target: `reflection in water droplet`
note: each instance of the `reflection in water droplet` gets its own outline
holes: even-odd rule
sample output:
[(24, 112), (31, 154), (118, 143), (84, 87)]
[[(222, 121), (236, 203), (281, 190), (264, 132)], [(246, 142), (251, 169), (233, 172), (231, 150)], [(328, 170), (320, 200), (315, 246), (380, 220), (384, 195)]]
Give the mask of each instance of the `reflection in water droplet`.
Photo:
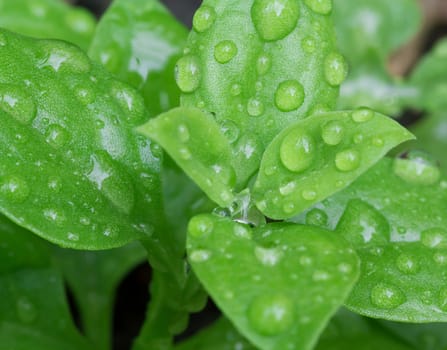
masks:
[(354, 121), (358, 123), (363, 123), (369, 121), (374, 118), (375, 112), (370, 109), (366, 107), (361, 107), (354, 111), (351, 116), (353, 120)]
[(328, 83), (333, 86), (339, 86), (345, 79), (348, 73), (348, 67), (346, 62), (343, 56), (337, 53), (331, 53), (326, 57), (324, 65), (324, 71), (325, 77)]
[(229, 40), (224, 40), (226, 41), (222, 41), (215, 46), (214, 51), (214, 56), (217, 62), (224, 64), (230, 62), (236, 55), (238, 51), (236, 44), (233, 41)]
[(447, 232), (442, 228), (430, 228), (432, 229), (428, 229), (421, 232), (421, 243), (427, 247), (432, 248), (434, 248), (440, 246), (445, 246), (446, 244)]
[(301, 172), (309, 168), (314, 160), (315, 152), (315, 140), (309, 135), (300, 130), (295, 129), (288, 134), (284, 139), (280, 147), (280, 158), (284, 166), (291, 171), (296, 172)]
[(270, 70), (271, 66), (271, 60), (267, 53), (264, 53), (260, 55), (257, 61), (257, 70), (259, 75), (264, 75)]
[(305, 95), (303, 86), (299, 82), (295, 80), (286, 80), (279, 84), (275, 93), (275, 104), (279, 110), (286, 112), (295, 110), (299, 108), (303, 104)]
[(220, 125), (220, 129), (229, 142), (232, 143), (236, 142), (238, 140), (240, 133), (240, 131), (237, 125), (232, 121), (228, 119), (227, 120), (223, 120)]
[(263, 103), (259, 100), (255, 98), (252, 98), (248, 101), (247, 106), (247, 111), (250, 116), (257, 117), (263, 114), (264, 112), (264, 107)]
[(179, 59), (176, 66), (175, 75), (176, 81), (178, 86), (182, 92), (186, 93), (190, 93), (196, 91), (200, 84), (201, 77), (198, 58), (196, 56), (188, 55)]
[(193, 28), (198, 32), (203, 32), (209, 29), (213, 24), (215, 20), (216, 15), (215, 11), (212, 7), (204, 5), (202, 5), (195, 13), (193, 19)]
[(323, 126), (322, 131), (322, 138), (325, 143), (332, 146), (338, 145), (342, 140), (344, 135), (344, 128), (342, 124), (340, 122), (336, 121), (330, 121)]
[(35, 118), (36, 114), (36, 106), (32, 98), (24, 89), (19, 86), (7, 84), (0, 84), (0, 109), (4, 111), (11, 116), (20, 123), (24, 124), (28, 124)]
[(357, 150), (352, 149), (348, 149), (340, 152), (336, 154), (335, 163), (337, 169), (343, 172), (347, 172), (355, 170), (360, 166), (360, 155)]
[(394, 309), (403, 304), (406, 300), (405, 296), (401, 290), (394, 286), (383, 283), (381, 283), (372, 288), (371, 293), (371, 301), (373, 305), (381, 309)]
[(399, 271), (405, 274), (411, 274), (416, 273), (419, 269), (419, 265), (417, 261), (412, 257), (409, 255), (403, 253), (403, 254), (399, 255), (396, 261), (396, 264)]
[(190, 137), (190, 135), (188, 127), (184, 124), (180, 124), (177, 128), (177, 134), (180, 141), (181, 142), (185, 143), (189, 141)]
[(58, 149), (64, 146), (65, 146), (69, 139), (69, 135), (67, 131), (61, 126), (56, 124), (51, 124), (53, 125), (50, 125), (46, 132), (46, 142), (56, 149)]
[(326, 226), (328, 221), (328, 216), (325, 211), (322, 210), (317, 208), (312, 208), (306, 215), (306, 224), (315, 226), (322, 227)]

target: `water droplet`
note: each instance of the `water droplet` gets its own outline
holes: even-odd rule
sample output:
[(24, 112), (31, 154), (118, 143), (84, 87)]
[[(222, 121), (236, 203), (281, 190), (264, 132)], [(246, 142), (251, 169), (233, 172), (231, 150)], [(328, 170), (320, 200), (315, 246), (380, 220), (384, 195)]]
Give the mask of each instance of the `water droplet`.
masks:
[(188, 225), (188, 234), (193, 237), (196, 238), (203, 238), (211, 234), (214, 228), (214, 223), (212, 219), (208, 216), (204, 215), (198, 215), (200, 216), (196, 216), (191, 219)]
[(351, 265), (347, 263), (340, 263), (337, 267), (338, 271), (342, 273), (343, 274), (349, 274), (351, 273), (353, 269), (352, 265)]
[(220, 129), (229, 142), (232, 143), (236, 142), (238, 140), (240, 133), (240, 131), (238, 127), (232, 120), (227, 119), (222, 121), (220, 125)]
[(372, 288), (371, 293), (371, 300), (372, 304), (381, 309), (392, 309), (396, 308), (402, 304), (406, 301), (406, 297), (401, 290), (394, 286), (383, 283), (381, 283)]
[(116, 42), (111, 42), (109, 46), (101, 50), (100, 57), (99, 56), (100, 61), (108, 70), (112, 72), (119, 71), (123, 65), (122, 62), (121, 50), (119, 46)]
[(79, 235), (74, 233), (69, 232), (67, 235), (68, 240), (75, 242), (79, 241)]
[(69, 135), (67, 131), (61, 126), (56, 124), (51, 124), (53, 125), (50, 125), (46, 132), (46, 142), (56, 149), (58, 149), (62, 147), (67, 143), (69, 139)]
[(281, 195), (286, 196), (291, 194), (295, 191), (296, 187), (296, 183), (295, 181), (291, 181), (286, 183), (279, 188), (279, 191)]
[(278, 248), (274, 247), (265, 247), (257, 246), (255, 249), (255, 255), (258, 260), (264, 265), (267, 266), (275, 266), (281, 259), (283, 255), (282, 251)]
[(205, 262), (210, 259), (210, 258), (212, 254), (211, 252), (207, 250), (199, 249), (200, 250), (195, 250), (190, 253), (189, 255), (189, 259), (193, 262), (200, 263)]
[(192, 158), (192, 155), (188, 148), (184, 147), (183, 147), (178, 150), (180, 158), (184, 160), (188, 160)]
[(302, 266), (311, 266), (313, 264), (313, 260), (310, 256), (304, 255), (300, 257), (299, 261)]
[(325, 77), (328, 83), (333, 86), (339, 86), (345, 79), (348, 73), (348, 66), (343, 56), (338, 53), (331, 53), (326, 57), (324, 65), (324, 71)]
[(285, 112), (290, 111), (296, 110), (303, 104), (305, 95), (303, 86), (299, 82), (295, 80), (287, 80), (280, 83), (275, 93), (275, 103), (278, 109)]
[(284, 213), (289, 214), (293, 213), (295, 210), (295, 204), (292, 202), (287, 202), (283, 205), (283, 209)]
[(369, 121), (374, 118), (375, 112), (370, 109), (366, 107), (361, 107), (359, 108), (353, 112), (351, 116), (353, 121), (357, 123), (363, 123)]
[(440, 266), (443, 266), (447, 264), (447, 254), (444, 252), (438, 251), (440, 252), (436, 252), (433, 256), (433, 260)]
[(264, 75), (270, 70), (271, 66), (271, 60), (267, 53), (264, 53), (260, 55), (257, 61), (257, 70), (259, 75)]
[(247, 107), (247, 111), (250, 116), (257, 117), (263, 114), (264, 112), (264, 107), (263, 103), (259, 100), (255, 98), (251, 98), (248, 102)]
[(0, 182), (0, 190), (7, 200), (17, 203), (21, 203), (27, 199), (30, 193), (30, 189), (26, 181), (18, 176), (10, 175), (2, 178)]
[(257, 81), (255, 84), (255, 90), (259, 92), (260, 91), (261, 91), (263, 87), (263, 83), (261, 81)]
[(61, 211), (57, 209), (53, 208), (46, 208), (48, 209), (44, 209), (43, 214), (46, 219), (50, 221), (55, 223), (57, 225), (62, 225), (66, 220), (65, 214)]
[(314, 160), (315, 152), (315, 141), (311, 136), (303, 132), (302, 130), (294, 129), (285, 137), (280, 147), (280, 158), (284, 166), (289, 170), (295, 172), (301, 172), (309, 168)]
[(91, 14), (83, 10), (74, 8), (70, 11), (69, 11), (65, 17), (65, 20), (69, 27), (76, 32), (83, 34), (91, 34), (94, 32), (96, 25), (94, 18)]
[(217, 62), (223, 64), (227, 63), (233, 59), (236, 55), (238, 51), (236, 44), (233, 41), (229, 40), (225, 40), (220, 42), (215, 46), (214, 51), (214, 56)]
[(301, 194), (303, 199), (308, 201), (312, 201), (316, 199), (317, 195), (317, 193), (316, 191), (311, 189), (306, 189), (308, 190), (303, 190)]
[(266, 167), (264, 171), (265, 175), (270, 176), (271, 176), (277, 172), (278, 171), (278, 167), (276, 166), (270, 166)]
[(210, 6), (202, 5), (195, 13), (193, 19), (193, 28), (198, 32), (203, 32), (209, 29), (213, 24), (215, 20), (216, 16), (215, 10), (211, 7)]
[(315, 51), (316, 47), (316, 45), (315, 40), (309, 37), (307, 37), (303, 39), (301, 43), (303, 50), (308, 53), (312, 53)]
[(437, 183), (441, 177), (441, 173), (436, 161), (429, 155), (424, 152), (414, 150), (407, 153), (405, 158), (395, 158), (393, 168), (395, 174), (408, 183), (422, 185), (431, 185)]
[(305, 4), (314, 12), (319, 14), (326, 15), (330, 13), (332, 9), (332, 0), (305, 0)]
[(78, 73), (88, 73), (91, 69), (91, 64), (90, 60), (84, 51), (73, 45), (63, 41), (44, 40), (40, 40), (39, 44), (42, 50), (42, 57), (37, 66), (38, 69), (50, 68), (58, 73), (60, 69)]
[(328, 221), (328, 216), (325, 211), (322, 210), (317, 208), (312, 208), (306, 215), (306, 224), (315, 226), (322, 227), (326, 226)]
[(84, 87), (78, 87), (74, 92), (79, 101), (85, 105), (88, 105), (95, 101), (96, 96), (92, 89)]
[(233, 84), (231, 87), (230, 92), (232, 96), (237, 96), (241, 94), (242, 89), (240, 84)]
[(419, 268), (419, 264), (418, 263), (414, 258), (407, 254), (400, 254), (397, 259), (396, 262), (397, 267), (399, 271), (405, 274), (412, 274), (417, 272)]
[(60, 192), (62, 186), (60, 178), (54, 176), (50, 176), (48, 180), (48, 188), (56, 193)]
[(377, 136), (372, 139), (372, 142), (373, 146), (378, 147), (383, 147), (384, 143), (384, 140), (380, 137)]
[(84, 226), (86, 226), (90, 225), (91, 221), (90, 222), (90, 218), (86, 217), (81, 217), (79, 220), (80, 224)]
[(355, 144), (359, 144), (363, 142), (364, 138), (363, 134), (359, 133), (358, 133), (353, 136), (353, 141)]
[(21, 297), (17, 300), (16, 305), (16, 309), (17, 315), (21, 322), (26, 323), (31, 323), (35, 321), (38, 315), (38, 314), (37, 310), (34, 304), (26, 297)]
[(282, 39), (292, 32), (297, 25), (299, 14), (299, 3), (295, 0), (255, 0), (251, 10), (251, 16), (256, 29), (261, 38), (267, 41), (273, 41)]
[(234, 230), (233, 231), (236, 237), (247, 239), (252, 239), (252, 234), (251, 230), (247, 227), (239, 224), (234, 226)]
[(328, 272), (326, 271), (321, 270), (317, 270), (313, 272), (312, 276), (312, 280), (316, 282), (326, 281), (330, 279), (330, 276)]
[(18, 86), (14, 85), (4, 84), (0, 84), (0, 108), (10, 115), (22, 124), (26, 124), (31, 122), (35, 118), (36, 114), (36, 106), (31, 96), (23, 89)]
[(190, 135), (188, 127), (184, 124), (180, 124), (177, 128), (177, 135), (180, 141), (181, 142), (185, 143), (189, 141), (190, 137)]
[(343, 172), (347, 172), (355, 170), (360, 166), (360, 155), (357, 150), (352, 149), (348, 149), (340, 152), (336, 154), (335, 163), (337, 169)]
[(322, 138), (325, 143), (332, 146), (338, 145), (342, 140), (344, 135), (344, 130), (345, 130), (341, 122), (335, 121), (330, 121), (323, 126), (322, 131)]
[(441, 247), (445, 246), (446, 241), (447, 233), (443, 228), (430, 228), (432, 229), (428, 229), (421, 232), (421, 243), (425, 246), (430, 248)]
[(198, 58), (196, 56), (188, 55), (179, 59), (176, 66), (175, 75), (176, 81), (178, 86), (182, 92), (186, 93), (190, 93), (196, 91), (200, 84), (201, 77)]

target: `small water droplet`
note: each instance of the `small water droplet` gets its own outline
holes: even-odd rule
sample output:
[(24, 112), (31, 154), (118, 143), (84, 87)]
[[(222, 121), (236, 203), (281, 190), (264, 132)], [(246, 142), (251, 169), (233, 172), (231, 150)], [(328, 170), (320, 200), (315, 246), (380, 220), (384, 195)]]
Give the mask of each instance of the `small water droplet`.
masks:
[(260, 55), (257, 61), (257, 70), (259, 75), (264, 75), (270, 70), (271, 66), (271, 60), (267, 53), (264, 53)]
[(275, 93), (275, 103), (278, 109), (285, 112), (290, 111), (296, 110), (303, 104), (305, 95), (303, 86), (299, 82), (295, 80), (286, 80), (279, 84)]
[(1, 109), (18, 121), (23, 124), (27, 124), (31, 122), (35, 117), (37, 112), (35, 103), (32, 98), (28, 93), (18, 86), (14, 85), (6, 84), (0, 84), (0, 109)]
[(48, 128), (46, 132), (46, 142), (56, 149), (58, 149), (64, 146), (65, 146), (69, 139), (69, 135), (67, 131), (61, 126), (57, 124), (53, 124), (48, 127)]
[(295, 181), (291, 181), (286, 183), (279, 188), (279, 191), (281, 195), (286, 196), (291, 194), (295, 191), (296, 187), (296, 183)]
[(360, 155), (357, 150), (352, 149), (348, 149), (340, 152), (336, 154), (335, 163), (337, 169), (343, 172), (347, 172), (355, 170), (360, 166)]
[(409, 152), (404, 156), (407, 158), (395, 158), (393, 165), (393, 169), (395, 174), (408, 183), (422, 185), (432, 185), (438, 182), (441, 176), (441, 173), (436, 161), (429, 155), (424, 152), (414, 150)]
[(188, 127), (184, 124), (180, 124), (177, 128), (177, 134), (180, 141), (181, 142), (185, 143), (189, 141), (190, 137), (190, 135)]
[(242, 88), (240, 84), (233, 84), (231, 87), (230, 92), (232, 96), (237, 96), (241, 94), (242, 90)]
[(326, 57), (324, 65), (324, 72), (326, 80), (331, 86), (338, 86), (344, 81), (347, 76), (348, 72), (348, 66), (343, 56), (338, 53), (333, 52)]
[(30, 189), (26, 181), (22, 177), (11, 175), (9, 175), (2, 178), (0, 182), (0, 190), (7, 200), (17, 203), (21, 203), (27, 199), (30, 193)]
[(189, 255), (189, 258), (192, 262), (199, 263), (205, 262), (210, 259), (210, 258), (212, 254), (210, 251), (201, 249), (200, 249), (192, 251)]
[(381, 283), (372, 288), (371, 293), (371, 301), (373, 305), (381, 309), (394, 309), (401, 305), (406, 301), (406, 297), (400, 289), (394, 286), (385, 283)]
[(51, 208), (46, 208), (48, 209), (44, 209), (43, 214), (46, 219), (50, 221), (55, 223), (57, 225), (62, 225), (66, 220), (65, 214), (61, 211), (59, 209)]
[(280, 158), (284, 166), (289, 170), (295, 172), (302, 172), (310, 167), (315, 157), (315, 140), (309, 135), (300, 130), (295, 129), (288, 134), (284, 139), (280, 147)]
[(278, 167), (276, 166), (267, 166), (264, 171), (265, 175), (270, 176), (271, 176), (277, 172), (278, 171)]
[(364, 138), (363, 134), (359, 133), (358, 133), (353, 136), (353, 141), (355, 144), (359, 144), (363, 142)]
[(232, 120), (227, 119), (222, 121), (220, 125), (220, 129), (229, 142), (232, 143), (236, 142), (238, 140), (240, 133), (240, 131), (238, 127)]
[(375, 112), (370, 109), (366, 107), (361, 107), (359, 108), (353, 112), (351, 116), (353, 121), (357, 123), (363, 123), (369, 121), (374, 118)]
[(91, 221), (90, 222), (90, 218), (86, 217), (81, 217), (79, 220), (80, 224), (84, 226), (86, 226), (90, 225)]
[(183, 147), (178, 150), (179, 151), (179, 155), (181, 159), (186, 160), (190, 160), (192, 157), (192, 155), (188, 148), (184, 147)]
[(311, 266), (313, 264), (313, 260), (310, 256), (304, 255), (300, 257), (299, 261), (302, 266)]
[(303, 50), (308, 53), (312, 53), (314, 52), (316, 48), (316, 44), (314, 39), (310, 37), (307, 37), (303, 39), (301, 43)]
[(396, 261), (396, 264), (399, 271), (405, 274), (412, 274), (417, 272), (419, 268), (419, 264), (418, 263), (414, 258), (407, 254), (403, 254), (405, 253), (399, 255)]
[(68, 240), (75, 242), (79, 241), (79, 235), (74, 233), (69, 232), (67, 235)]
[(307, 189), (302, 191), (301, 195), (304, 200), (311, 201), (315, 200), (317, 196), (317, 192), (315, 190), (309, 189)]
[(34, 322), (37, 318), (38, 314), (37, 310), (34, 304), (26, 297), (21, 297), (17, 300), (16, 305), (16, 309), (17, 315), (21, 322), (26, 323), (30, 323)]
[(202, 238), (206, 237), (210, 234), (211, 234), (214, 228), (214, 223), (212, 219), (208, 216), (204, 215), (198, 215), (200, 216), (196, 216), (191, 219), (188, 225), (188, 234), (193, 237), (196, 238)]
[(312, 280), (316, 282), (320, 282), (329, 280), (331, 276), (329, 274), (327, 271), (319, 270), (317, 270), (313, 272), (312, 276)]
[(264, 107), (263, 103), (259, 100), (255, 98), (252, 98), (248, 101), (247, 106), (247, 111), (250, 116), (257, 117), (263, 114), (264, 112)]
[(373, 138), (372, 141), (373, 146), (378, 147), (383, 147), (384, 143), (384, 140), (380, 137), (377, 136)]
[(330, 121), (323, 126), (322, 131), (322, 138), (325, 143), (332, 146), (338, 145), (342, 140), (344, 136), (344, 130), (343, 124), (337, 121)]
[(251, 325), (255, 331), (263, 335), (270, 336), (277, 335), (289, 329), (294, 324), (295, 318), (295, 305), (292, 299), (285, 295), (281, 294), (273, 294), (269, 295), (261, 295), (256, 297), (251, 303), (248, 309), (248, 318)]
[(213, 24), (215, 20), (216, 16), (215, 10), (211, 7), (210, 6), (202, 5), (195, 13), (193, 19), (193, 29), (200, 33), (205, 31), (209, 29)]
[(306, 224), (315, 226), (322, 227), (326, 226), (328, 221), (328, 216), (325, 211), (322, 210), (317, 208), (312, 208), (306, 215)]
[(187, 93), (191, 93), (198, 89), (200, 83), (201, 77), (199, 65), (199, 61), (197, 57), (192, 55), (188, 55), (179, 59), (176, 66), (175, 75), (176, 81), (178, 86), (182, 92)]
[(50, 176), (48, 180), (48, 188), (56, 193), (60, 192), (62, 186), (60, 178), (54, 176)]
[(297, 25), (300, 13), (299, 8), (299, 3), (295, 0), (255, 0), (251, 9), (251, 16), (256, 29), (261, 38), (267, 41), (273, 41), (282, 39), (292, 32)]
[(332, 10), (332, 0), (304, 0), (305, 4), (313, 11), (318, 14), (325, 15), (329, 14)]
[(274, 247), (265, 247), (257, 246), (255, 249), (255, 255), (258, 260), (264, 265), (267, 266), (275, 266), (281, 259), (283, 255), (282, 251), (278, 248)]
[(233, 41), (229, 40), (225, 40), (220, 42), (215, 46), (214, 51), (214, 56), (217, 62), (223, 64), (227, 63), (233, 59), (236, 55), (238, 51), (236, 44)]
[(430, 248), (441, 247), (445, 246), (446, 245), (446, 241), (447, 233), (443, 228), (430, 228), (432, 229), (428, 229), (421, 232), (421, 243), (425, 246)]
[(447, 255), (445, 252), (439, 251), (433, 255), (433, 259), (439, 266), (443, 266), (447, 264)]

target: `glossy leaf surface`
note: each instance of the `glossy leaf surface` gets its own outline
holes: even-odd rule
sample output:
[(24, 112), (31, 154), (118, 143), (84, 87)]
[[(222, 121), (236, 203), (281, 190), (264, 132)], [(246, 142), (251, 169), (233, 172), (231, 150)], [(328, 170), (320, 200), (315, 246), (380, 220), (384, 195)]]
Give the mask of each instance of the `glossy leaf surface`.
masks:
[(332, 227), (337, 225), (337, 231), (352, 243), (362, 261), (360, 278), (346, 304), (351, 310), (372, 317), (405, 322), (445, 322), (447, 318), (447, 305), (445, 296), (447, 252), (446, 212), (447, 208), (447, 182), (441, 176), (439, 169), (418, 154), (409, 154), (410, 159), (384, 159), (345, 190), (325, 200), (307, 213), (307, 217), (313, 217), (308, 213), (319, 211), (321, 216), (326, 217), (327, 226)]
[(214, 115), (216, 123), (230, 142), (235, 153), (241, 155), (236, 161), (239, 182), (244, 185), (252, 174), (258, 169), (260, 158), (266, 145), (287, 125), (305, 117), (317, 106), (327, 108), (333, 107), (338, 93), (338, 87), (347, 74), (347, 67), (342, 56), (336, 52), (331, 20), (329, 14), (332, 7), (331, 2), (324, 2), (327, 6), (323, 9), (314, 6), (315, 2), (279, 1), (276, 14), (269, 1), (261, 0), (240, 1), (230, 0), (222, 1), (208, 0), (203, 2), (193, 19), (193, 26), (184, 55), (177, 63), (176, 73), (177, 83), (182, 92), (182, 106), (198, 107)]
[(204, 214), (193, 218), (189, 223), (187, 248), (189, 260), (198, 277), (219, 307), (245, 336), (260, 349), (311, 349), (321, 331), (330, 317), (345, 299), (357, 278), (358, 268), (358, 258), (343, 240), (332, 232), (308, 226), (284, 224), (270, 224), (254, 229), (225, 218)]
[(337, 191), (347, 186), (385, 155), (389, 150), (402, 142), (413, 138), (409, 132), (391, 119), (385, 116), (368, 109), (362, 108), (352, 112), (338, 112), (320, 113), (292, 125), (279, 134), (271, 143), (264, 154), (259, 175), (255, 184), (253, 193), (259, 209), (267, 216), (276, 219), (282, 219), (292, 217)]
[(79, 7), (73, 7), (60, 0), (0, 0), (0, 27), (25, 35), (45, 39), (59, 39), (68, 41), (77, 45), (86, 51), (93, 36), (96, 24), (96, 20), (92, 14), (86, 10)]
[(6, 45), (0, 47), (0, 113), (2, 124), (0, 135), (0, 209), (10, 218), (52, 242), (69, 247), (97, 249), (119, 246), (136, 239), (150, 237), (153, 232), (153, 227), (159, 225), (162, 219), (159, 174), (161, 153), (151, 152), (151, 143), (134, 133), (133, 127), (147, 119), (147, 114), (141, 97), (130, 87), (111, 78), (109, 74), (89, 60), (84, 53), (74, 46), (64, 42), (30, 39), (2, 30), (0, 36)]
[(176, 108), (151, 120), (145, 125), (139, 128), (139, 131), (161, 144), (168, 153), (181, 167), (205, 192), (211, 199), (220, 205), (225, 206), (229, 205), (233, 199), (232, 191), (236, 181), (231, 159), (231, 149), (228, 140), (221, 134), (218, 126), (211, 115), (194, 108)]
[(106, 68), (139, 90), (144, 97), (148, 111), (153, 116), (179, 105), (179, 92), (174, 79), (174, 66), (186, 42), (187, 31), (168, 11), (158, 0), (115, 0), (107, 10), (98, 25), (93, 42), (90, 47), (89, 54), (93, 59), (104, 64)]
[(0, 345), (2, 349), (26, 350), (33, 349), (39, 350), (66, 349), (72, 350), (85, 349), (93, 349), (80, 335), (73, 324), (65, 297), (64, 286), (60, 275), (55, 269), (51, 267), (50, 252), (46, 243), (37, 237), (13, 224), (4, 217), (0, 215)]

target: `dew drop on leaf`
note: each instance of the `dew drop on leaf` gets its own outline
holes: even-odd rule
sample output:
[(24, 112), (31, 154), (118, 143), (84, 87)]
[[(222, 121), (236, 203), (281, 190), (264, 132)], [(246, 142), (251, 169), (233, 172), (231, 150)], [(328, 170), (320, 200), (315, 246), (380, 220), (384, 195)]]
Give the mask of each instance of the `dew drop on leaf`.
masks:
[(210, 217), (206, 216), (194, 216), (190, 221), (188, 225), (188, 232), (192, 237), (199, 238), (203, 238), (207, 236), (212, 233), (214, 226), (213, 220)]
[(259, 100), (255, 98), (252, 98), (248, 101), (247, 106), (247, 111), (250, 116), (256, 117), (260, 116), (264, 113), (265, 107), (264, 109), (264, 104)]
[(322, 227), (326, 226), (328, 221), (328, 216), (325, 211), (322, 210), (317, 208), (312, 208), (306, 215), (306, 224), (315, 226)]
[(304, 100), (304, 89), (302, 85), (298, 81), (294, 80), (287, 80), (280, 83), (275, 93), (275, 104), (279, 110), (286, 112), (295, 110), (299, 108), (303, 104)]
[(300, 130), (295, 129), (285, 137), (280, 147), (280, 159), (284, 166), (291, 171), (296, 172), (302, 172), (310, 167), (315, 157), (315, 140), (309, 135)]
[(330, 13), (332, 9), (332, 0), (304, 0), (305, 4), (314, 12), (319, 14), (326, 15)]
[(434, 159), (429, 155), (420, 151), (414, 150), (407, 153), (406, 158), (395, 158), (394, 160), (393, 167), (394, 173), (408, 183), (420, 185), (431, 185), (437, 183), (441, 177), (441, 173), (439, 167)]
[(328, 83), (332, 86), (338, 86), (344, 81), (347, 76), (348, 72), (348, 67), (346, 61), (343, 56), (338, 53), (333, 52), (326, 57), (324, 64), (324, 71), (325, 77)]
[(214, 51), (214, 56), (217, 62), (224, 64), (230, 62), (236, 55), (238, 51), (236, 44), (233, 41), (229, 40), (225, 40), (220, 42), (215, 46)]
[(337, 145), (342, 141), (344, 134), (344, 128), (342, 124), (340, 122), (336, 121), (330, 121), (323, 126), (321, 135), (324, 142), (329, 145), (333, 146)]
[(259, 75), (264, 75), (270, 70), (271, 66), (271, 60), (268, 54), (267, 53), (263, 53), (258, 57), (257, 64), (257, 71)]
[(343, 172), (347, 172), (352, 171), (356, 169), (360, 166), (360, 155), (357, 150), (352, 149), (348, 149), (340, 152), (336, 154), (335, 160), (335, 164), (337, 169)]
[(191, 55), (187, 55), (179, 59), (176, 66), (175, 75), (176, 81), (178, 86), (182, 92), (187, 93), (191, 93), (195, 91), (199, 87), (201, 78), (199, 65), (197, 57)]
[(288, 296), (281, 294), (274, 294), (270, 295), (262, 295), (255, 298), (250, 305), (248, 309), (248, 317), (250, 324), (254, 330), (263, 335), (270, 336), (274, 336), (286, 331), (292, 326), (295, 320), (295, 306), (293, 301)]
[(210, 6), (202, 5), (195, 13), (193, 19), (193, 26), (194, 30), (200, 33), (205, 31), (209, 29), (213, 24), (215, 20), (216, 16), (215, 10), (211, 7)]
[(177, 135), (180, 141), (180, 142), (185, 143), (189, 141), (190, 139), (190, 135), (188, 127), (184, 124), (180, 124), (177, 128)]
[(78, 33), (87, 35), (93, 33), (95, 29), (96, 24), (93, 18), (84, 11), (80, 10), (74, 9), (69, 11), (65, 17), (65, 22), (69, 25), (71, 29)]
[(210, 251), (206, 250), (199, 249), (191, 252), (189, 255), (190, 260), (194, 262), (199, 263), (205, 262), (209, 260), (212, 254)]
[(14, 85), (6, 84), (0, 84), (0, 109), (1, 109), (18, 121), (23, 124), (28, 124), (35, 118), (36, 114), (36, 106), (31, 96), (18, 86)]
[(296, 26), (300, 15), (298, 0), (255, 0), (251, 10), (251, 15), (255, 28), (262, 39), (266, 41), (274, 41), (282, 39), (292, 32)]
[(228, 119), (227, 120), (223, 120), (220, 125), (220, 129), (229, 142), (232, 143), (236, 142), (238, 139), (240, 134), (240, 130), (236, 124), (232, 121)]
[(446, 242), (445, 241), (445, 237), (447, 237), (447, 232), (442, 228), (430, 228), (432, 229), (428, 229), (421, 232), (421, 236), (420, 240), (423, 245), (429, 248), (434, 248), (440, 246), (444, 246)]
[(372, 288), (371, 293), (371, 301), (373, 305), (379, 308), (384, 309), (392, 309), (396, 308), (405, 302), (406, 298), (402, 291), (396, 287), (385, 283), (380, 283)]
[(61, 147), (65, 146), (69, 139), (69, 135), (67, 131), (61, 126), (57, 124), (53, 124), (48, 127), (48, 128), (46, 132), (46, 137), (45, 139), (48, 144), (57, 149), (61, 148)]
[(8, 200), (15, 203), (20, 203), (26, 200), (30, 193), (30, 189), (27, 182), (22, 178), (18, 176), (13, 175), (9, 175), (4, 177), (0, 179), (0, 190), (4, 197)]
[(374, 118), (375, 113), (372, 110), (366, 107), (361, 107), (354, 111), (353, 111), (351, 116), (354, 122), (359, 123), (361, 123), (366, 122)]
[(281, 259), (283, 254), (282, 252), (279, 248), (275, 247), (268, 247), (256, 246), (255, 249), (255, 255), (259, 262), (266, 266), (275, 266)]
[(396, 261), (396, 265), (399, 271), (405, 274), (412, 274), (416, 273), (419, 269), (419, 265), (417, 261), (412, 257), (407, 254), (403, 253), (398, 256)]

